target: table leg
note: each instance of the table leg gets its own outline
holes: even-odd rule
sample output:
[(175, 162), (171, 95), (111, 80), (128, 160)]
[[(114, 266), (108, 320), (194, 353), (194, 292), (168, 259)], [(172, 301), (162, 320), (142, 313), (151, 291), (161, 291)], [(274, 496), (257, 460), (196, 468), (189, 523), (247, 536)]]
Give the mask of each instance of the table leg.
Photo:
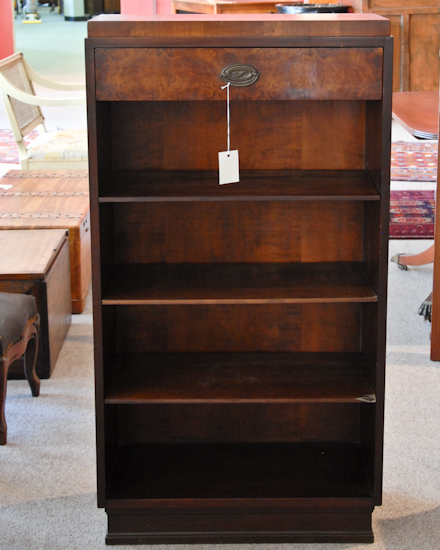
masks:
[(397, 263), (399, 268), (403, 270), (407, 270), (407, 266), (419, 266), (428, 264), (433, 263), (434, 259), (434, 244), (426, 250), (418, 254), (411, 255), (399, 254), (395, 254), (391, 259), (391, 261)]

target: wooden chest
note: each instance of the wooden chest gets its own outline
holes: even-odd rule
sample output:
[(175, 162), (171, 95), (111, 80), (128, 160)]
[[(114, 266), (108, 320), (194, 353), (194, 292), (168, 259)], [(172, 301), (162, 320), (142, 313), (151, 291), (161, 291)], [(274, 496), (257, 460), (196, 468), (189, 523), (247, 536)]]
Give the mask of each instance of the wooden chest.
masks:
[(0, 181), (0, 229), (66, 229), (69, 233), (72, 313), (81, 313), (84, 308), (91, 276), (90, 237), (88, 174), (83, 170), (63, 170), (48, 172), (32, 170), (10, 170)]
[[(55, 364), (71, 323), (71, 313), (68, 239), (66, 230), (44, 230), (38, 231), (13, 230), (9, 231), (0, 231), (0, 247), (2, 251), (2, 260), (0, 264), (0, 292), (24, 293), (34, 295), (37, 302), (37, 308), (40, 315), (40, 336), (36, 370), (39, 378), (49, 378)], [(19, 360), (11, 366), (9, 373), (11, 378), (23, 377), (23, 370)]]

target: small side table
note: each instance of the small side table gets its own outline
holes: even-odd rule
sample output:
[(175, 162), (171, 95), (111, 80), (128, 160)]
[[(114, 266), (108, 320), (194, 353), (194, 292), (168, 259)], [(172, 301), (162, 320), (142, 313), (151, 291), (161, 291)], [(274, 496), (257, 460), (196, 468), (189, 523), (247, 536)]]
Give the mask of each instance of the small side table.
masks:
[[(71, 323), (70, 274), (69, 249), (67, 230), (2, 230), (0, 234), (0, 248), (2, 252), (2, 260), (0, 264), (0, 292), (7, 292), (29, 294), (35, 296), (40, 317), (40, 335), (36, 369), (39, 378), (49, 378), (52, 372)], [(12, 366), (9, 371), (12, 378), (23, 378), (23, 369), (21, 364), (20, 368)]]
[(420, 92), (399, 92), (393, 93), (392, 115), (409, 133), (415, 137), (423, 139), (438, 139), (439, 131), (439, 119), (438, 115), (439, 101), (439, 91)]

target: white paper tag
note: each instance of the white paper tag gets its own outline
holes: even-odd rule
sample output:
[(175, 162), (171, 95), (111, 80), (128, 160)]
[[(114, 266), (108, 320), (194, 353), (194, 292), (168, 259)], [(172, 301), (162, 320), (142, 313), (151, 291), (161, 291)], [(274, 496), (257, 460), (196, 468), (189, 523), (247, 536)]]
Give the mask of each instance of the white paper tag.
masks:
[(219, 164), (219, 183), (220, 185), (239, 182), (239, 161), (238, 150), (234, 150), (230, 151), (218, 152)]

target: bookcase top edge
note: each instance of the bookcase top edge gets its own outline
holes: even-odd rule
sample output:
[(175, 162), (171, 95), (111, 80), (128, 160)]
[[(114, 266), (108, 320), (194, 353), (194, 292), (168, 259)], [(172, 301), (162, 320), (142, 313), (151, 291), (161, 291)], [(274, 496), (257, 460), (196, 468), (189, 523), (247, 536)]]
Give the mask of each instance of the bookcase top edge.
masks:
[(182, 37), (217, 37), (221, 36), (240, 37), (272, 36), (295, 37), (382, 37), (390, 35), (390, 20), (375, 14), (351, 14), (311, 14), (307, 15), (265, 14), (238, 14), (208, 15), (204, 14), (140, 16), (108, 15), (100, 15), (88, 21), (88, 38), (155, 37), (159, 36)]

